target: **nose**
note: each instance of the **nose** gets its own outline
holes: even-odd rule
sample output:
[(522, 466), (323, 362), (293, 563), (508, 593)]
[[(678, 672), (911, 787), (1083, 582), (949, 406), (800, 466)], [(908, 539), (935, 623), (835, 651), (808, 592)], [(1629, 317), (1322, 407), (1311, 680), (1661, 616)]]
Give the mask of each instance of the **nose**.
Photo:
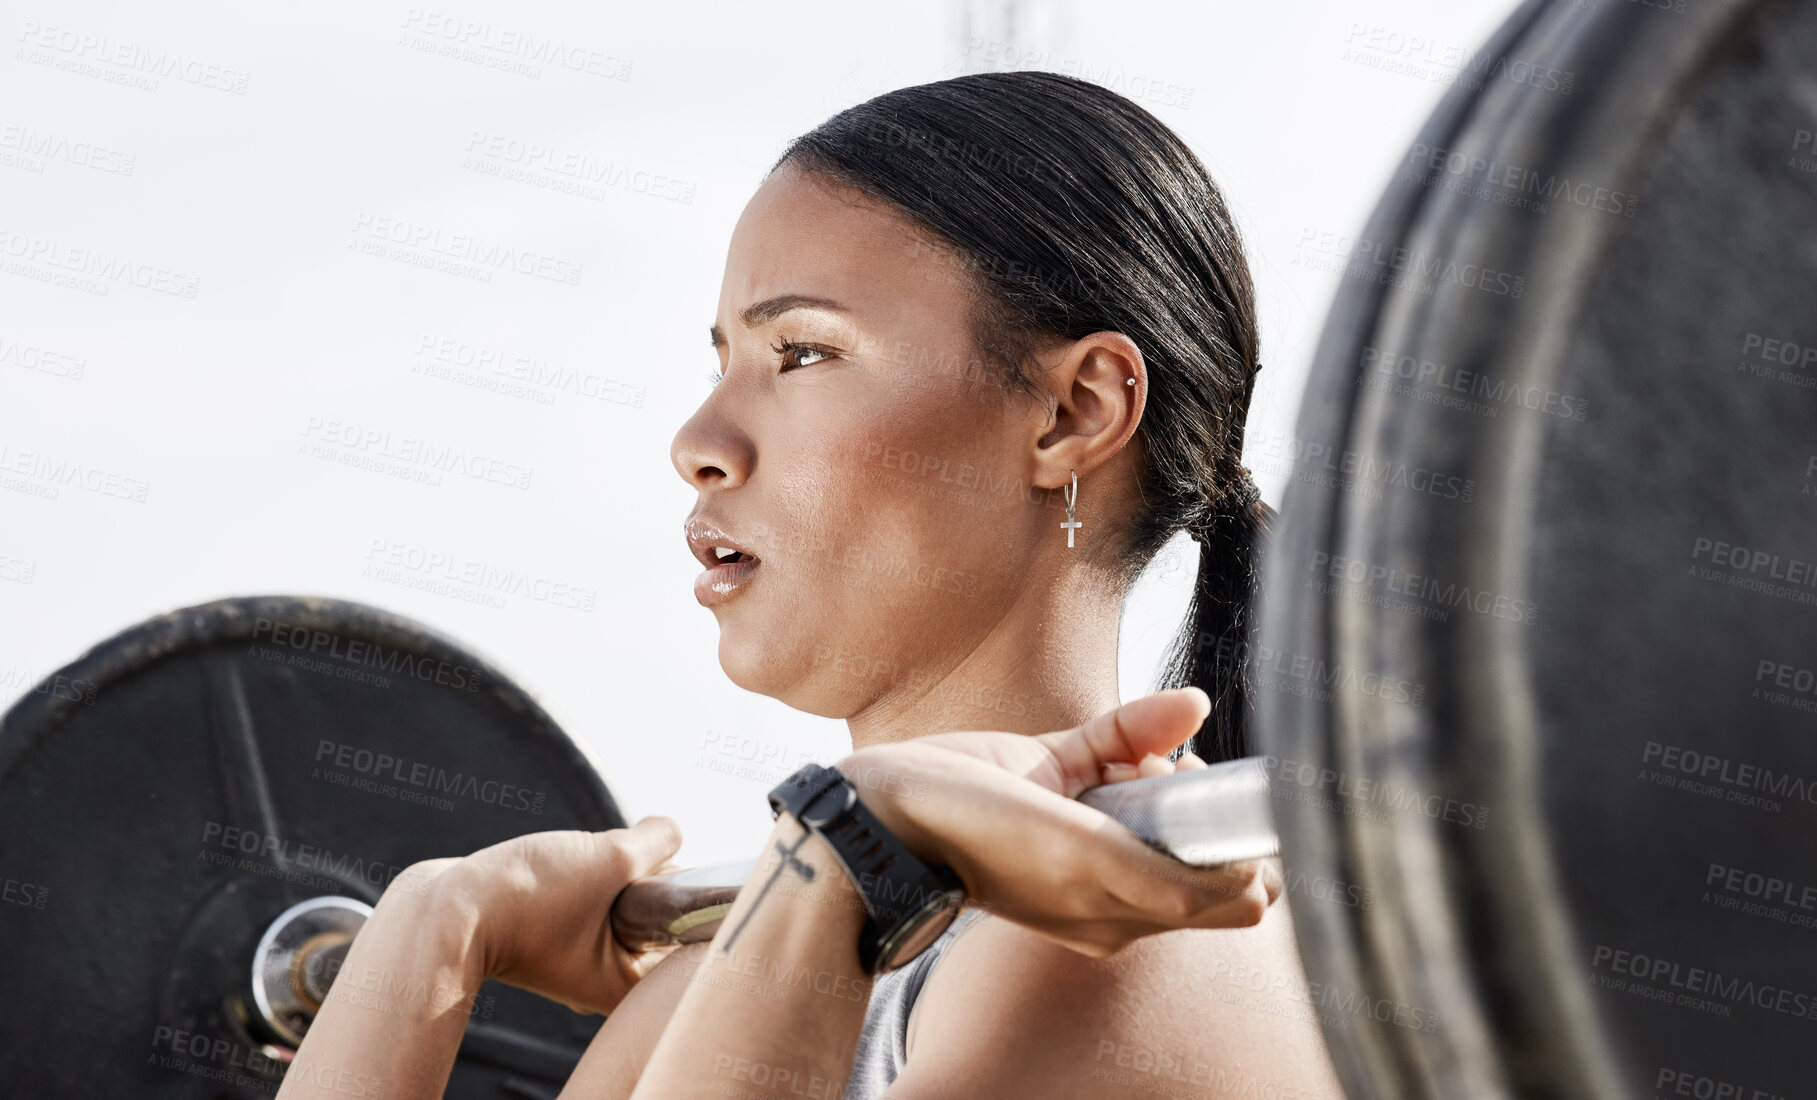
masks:
[(754, 447), (749, 437), (726, 417), (710, 396), (701, 407), (678, 431), (671, 444), (671, 459), (680, 476), (701, 493), (711, 488), (733, 488), (744, 483), (754, 464)]

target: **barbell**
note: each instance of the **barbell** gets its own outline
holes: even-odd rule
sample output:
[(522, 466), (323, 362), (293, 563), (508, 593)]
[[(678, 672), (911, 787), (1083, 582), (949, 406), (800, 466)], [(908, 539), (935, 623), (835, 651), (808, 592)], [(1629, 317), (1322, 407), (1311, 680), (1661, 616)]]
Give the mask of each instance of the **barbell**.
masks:
[[(1258, 636), (1229, 650), (1255, 686), (1254, 727), (1288, 879), (1345, 885), (1295, 897), (1292, 910), (1313, 1004), (1348, 1095), (1362, 1098), (1770, 1098), (1808, 1095), (1817, 1064), (1817, 847), (1817, 91), (1817, 4), (1806, 0), (1529, 0), (1462, 66), (1360, 235), (1310, 234), (1307, 259), (1343, 271), (1293, 438), (1272, 451), (1289, 483), (1267, 553)], [(0, 1076), (23, 1095), (248, 1096), (271, 1092), (330, 979), (376, 1001), (438, 993), (366, 986), (337, 967), (352, 929), (404, 866), (543, 828), (618, 828), (624, 821), (586, 758), (526, 693), (456, 643), (387, 613), (332, 601), (256, 597), (191, 608), (129, 630), (35, 687), (0, 722), (0, 969), (14, 994), (0, 1011)], [(599, 1022), (492, 983), (475, 999), (449, 1096), (553, 1096)], [(685, 891), (631, 922), (646, 929), (703, 906)]]
[[(524, 833), (552, 829), (608, 830), (626, 824), (593, 766), (536, 701), (488, 662), (434, 631), (374, 608), (332, 600), (265, 597), (221, 601), (160, 616), (111, 638), (28, 692), (0, 720), (0, 966), (9, 994), (0, 1010), (0, 1078), (10, 1096), (233, 1097), (271, 1095), (331, 980), (379, 1007), (454, 997), (451, 991), (402, 985), (384, 973), (348, 974), (337, 967), (347, 941), (387, 887), (413, 862), (472, 851)], [(554, 1097), (602, 1020), (490, 981), (466, 1002), (469, 1024), (446, 1096)]]
[(1295, 437), (1301, 442), (1265, 571), (1259, 646), (1322, 670), (1334, 683), (1281, 676), (1257, 694), (1261, 750), (1277, 761), (1274, 805), (1287, 865), (1360, 885), (1372, 905), (1295, 904), (1296, 935), (1341, 1079), (1353, 1098), (1769, 1098), (1812, 1095), (1817, 1069), (1817, 692), (1817, 5), (1805, 0), (1529, 0), (1462, 70), (1354, 243), (1315, 358)]

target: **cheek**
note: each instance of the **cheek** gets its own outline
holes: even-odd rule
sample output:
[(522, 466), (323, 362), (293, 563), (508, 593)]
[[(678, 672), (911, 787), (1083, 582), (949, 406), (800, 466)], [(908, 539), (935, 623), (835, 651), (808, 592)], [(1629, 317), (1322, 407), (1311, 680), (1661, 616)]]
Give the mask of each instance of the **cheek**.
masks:
[(859, 385), (803, 389), (758, 445), (763, 521), (774, 557), (763, 595), (749, 607), (761, 617), (746, 620), (756, 632), (736, 629), (722, 635), (721, 658), (737, 683), (814, 713), (841, 717), (882, 692), (906, 689), (937, 675), (996, 624), (1024, 585), (1029, 546), (1048, 510), (1029, 498), (1026, 469), (1016, 465), (1010, 419), (968, 394), (964, 405), (949, 394), (924, 395), (868, 391)]
[(832, 618), (851, 620), (889, 619), (896, 634), (911, 622), (924, 624), (963, 618), (988, 610), (988, 600), (1015, 572), (1010, 563), (1023, 559), (1030, 512), (1025, 470), (1015, 464), (1002, 417), (949, 401), (917, 400), (911, 395), (802, 420), (816, 427), (795, 435), (786, 494), (798, 530), (816, 535), (809, 547), (813, 576), (829, 581), (826, 602), (839, 605)]

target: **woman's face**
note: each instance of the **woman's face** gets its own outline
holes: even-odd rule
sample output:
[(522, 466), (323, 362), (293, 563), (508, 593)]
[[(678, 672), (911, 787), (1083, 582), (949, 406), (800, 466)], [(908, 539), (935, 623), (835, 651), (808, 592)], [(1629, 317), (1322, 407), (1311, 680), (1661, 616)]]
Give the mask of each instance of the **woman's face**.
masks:
[(1058, 539), (1058, 493), (1030, 487), (1047, 409), (1033, 397), (1004, 389), (973, 346), (974, 301), (955, 258), (888, 208), (819, 177), (785, 165), (760, 186), (734, 230), (713, 326), (721, 379), (672, 442), (672, 461), (700, 495), (686, 528), (702, 564), (717, 560), (714, 546), (741, 551), (731, 562), (706, 568), (694, 593), (718, 618), (720, 663), (734, 682), (820, 716), (848, 717), (887, 695), (918, 695), (978, 646), (1031, 581), (1029, 556), (1037, 536)]

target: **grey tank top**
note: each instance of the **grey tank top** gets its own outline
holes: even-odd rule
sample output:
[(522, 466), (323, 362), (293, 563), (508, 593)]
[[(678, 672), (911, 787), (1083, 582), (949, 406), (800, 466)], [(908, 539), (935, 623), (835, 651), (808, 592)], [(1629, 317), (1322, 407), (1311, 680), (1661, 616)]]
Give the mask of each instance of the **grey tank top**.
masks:
[(874, 979), (851, 1072), (843, 1094), (843, 1100), (877, 1100), (905, 1066), (909, 1019), (915, 1003), (930, 973), (957, 937), (986, 914), (983, 909), (967, 908), (939, 938), (906, 966)]

